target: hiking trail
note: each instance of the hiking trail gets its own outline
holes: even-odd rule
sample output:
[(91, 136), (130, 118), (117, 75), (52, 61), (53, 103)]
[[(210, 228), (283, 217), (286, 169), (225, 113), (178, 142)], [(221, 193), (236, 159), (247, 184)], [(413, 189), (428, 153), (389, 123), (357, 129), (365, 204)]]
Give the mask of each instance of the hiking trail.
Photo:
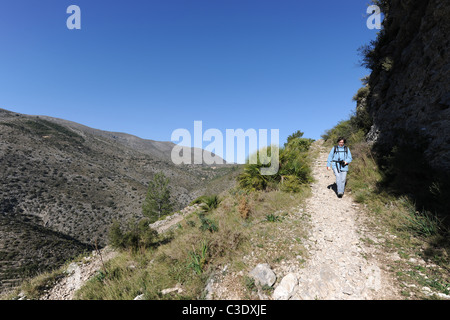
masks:
[(383, 270), (376, 258), (374, 249), (366, 247), (361, 239), (374, 237), (364, 227), (363, 222), (365, 216), (360, 205), (355, 203), (346, 189), (343, 198), (337, 197), (334, 171), (325, 169), (329, 150), (323, 146), (323, 140), (319, 140), (313, 147), (319, 149), (320, 153), (313, 166), (313, 174), (315, 181), (312, 185), (312, 196), (306, 200), (306, 210), (310, 215), (311, 227), (308, 245), (310, 256), (305, 266), (292, 275), (298, 279), (297, 289), (292, 290), (291, 299), (310, 300), (308, 299), (344, 300), (348, 299), (357, 300), (390, 299), (397, 295), (389, 277)]
[[(342, 199), (337, 197), (335, 176), (332, 170), (327, 171), (326, 166), (327, 158), (330, 150), (323, 146), (323, 140), (318, 140), (312, 144), (311, 151), (320, 152), (312, 165), (314, 181), (311, 185), (312, 196), (307, 199), (304, 205), (291, 209), (292, 219), (299, 219), (304, 215), (309, 216), (309, 233), (304, 245), (308, 252), (308, 257), (304, 264), (299, 264), (294, 261), (284, 261), (280, 264), (272, 263), (270, 267), (259, 264), (251, 273), (258, 269), (262, 269), (261, 275), (262, 279), (274, 271), (277, 279), (272, 293), (258, 291), (259, 299), (300, 300), (367, 300), (400, 299), (399, 290), (394, 286), (395, 282), (387, 271), (383, 270), (384, 264), (378, 257), (384, 256), (383, 252), (376, 252), (375, 246), (367, 247), (362, 239), (370, 239), (377, 243), (377, 236), (373, 230), (368, 230), (363, 223), (367, 217), (360, 205), (354, 202), (347, 190)], [(245, 299), (243, 293), (235, 289), (235, 284), (240, 281), (238, 276), (231, 274), (219, 275), (209, 285), (208, 299)], [(280, 230), (280, 237), (277, 241), (288, 241), (293, 235), (288, 235), (289, 231)], [(259, 263), (253, 261), (253, 268)]]

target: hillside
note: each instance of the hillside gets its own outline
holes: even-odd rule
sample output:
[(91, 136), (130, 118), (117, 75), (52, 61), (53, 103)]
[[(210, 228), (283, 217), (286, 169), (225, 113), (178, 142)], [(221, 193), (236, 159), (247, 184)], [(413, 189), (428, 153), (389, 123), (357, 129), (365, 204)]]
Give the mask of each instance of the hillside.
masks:
[[(195, 198), (208, 192), (219, 192), (234, 181), (225, 177), (236, 172), (239, 166), (228, 164), (218, 166), (196, 165), (174, 165), (170, 160), (170, 153), (174, 143), (146, 140), (124, 133), (114, 133), (90, 128), (70, 121), (43, 116), (26, 115), (0, 109), (0, 211), (1, 215), (0, 238), (0, 279), (5, 286), (19, 276), (45, 270), (47, 266), (56, 267), (54, 259), (59, 260), (79, 254), (97, 241), (100, 246), (106, 244), (107, 232), (114, 218), (124, 222), (132, 217), (140, 217), (142, 203), (145, 197), (149, 180), (158, 172), (164, 172), (169, 178), (176, 210), (183, 207)], [(30, 250), (39, 243), (41, 250)], [(38, 239), (45, 239), (45, 245)], [(48, 259), (51, 254), (54, 258)]]

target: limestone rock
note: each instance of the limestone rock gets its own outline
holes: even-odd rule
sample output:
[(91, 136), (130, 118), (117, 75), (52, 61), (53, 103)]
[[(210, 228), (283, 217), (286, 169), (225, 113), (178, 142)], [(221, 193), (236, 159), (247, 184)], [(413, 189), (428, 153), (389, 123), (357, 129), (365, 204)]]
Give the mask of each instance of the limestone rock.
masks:
[(292, 273), (289, 273), (284, 277), (274, 291), (273, 295), (273, 299), (276, 300), (288, 300), (292, 295), (294, 293), (298, 286), (298, 279), (296, 275)]
[(269, 265), (265, 263), (266, 264), (259, 264), (249, 273), (250, 277), (254, 278), (256, 283), (257, 283), (263, 286), (264, 285), (272, 286), (275, 282), (276, 280), (276, 276), (274, 272), (271, 269)]
[(164, 295), (174, 292), (180, 293), (179, 294), (183, 292), (183, 289), (181, 288), (181, 284), (178, 284), (173, 288), (164, 289), (160, 292)]

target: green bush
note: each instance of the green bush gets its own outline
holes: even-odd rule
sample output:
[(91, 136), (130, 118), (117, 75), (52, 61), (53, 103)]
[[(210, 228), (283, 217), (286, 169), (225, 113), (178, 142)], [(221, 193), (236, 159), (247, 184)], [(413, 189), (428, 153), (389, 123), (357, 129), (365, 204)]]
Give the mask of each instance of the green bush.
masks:
[(282, 221), (281, 217), (277, 215), (271, 214), (267, 214), (265, 218), (265, 221), (270, 222), (278, 222)]
[(359, 88), (356, 94), (354, 95), (352, 100), (356, 102), (360, 102), (364, 99), (367, 98), (370, 92), (369, 87), (366, 86)]
[(246, 164), (244, 168), (244, 172), (238, 176), (237, 181), (238, 179), (239, 186), (243, 189), (251, 191), (261, 190), (265, 190), (268, 184), (270, 177), (268, 176), (262, 175), (260, 170), (263, 165), (257, 164)]
[(281, 176), (286, 177), (287, 187), (293, 191), (298, 189), (302, 184), (311, 182), (312, 178), (310, 165), (310, 161), (308, 157), (308, 151), (313, 141), (312, 139), (297, 138), (288, 143), (284, 149), (280, 152), (280, 165), (279, 176), (281, 181)]
[[(311, 145), (314, 140), (300, 137), (304, 134), (300, 130), (288, 137), (288, 142), (284, 144), (284, 148), (279, 149), (272, 146), (259, 150), (248, 159), (243, 171), (237, 178), (240, 188), (249, 191), (254, 191), (272, 189), (280, 189), (284, 191), (295, 192), (299, 192), (301, 185), (312, 181), (310, 163), (308, 156), (308, 151)], [(270, 175), (264, 175), (260, 172), (262, 168), (271, 166), (272, 154), (276, 149), (278, 152), (279, 170), (276, 174)], [(250, 163), (250, 159), (255, 160), (254, 163)]]
[(109, 243), (113, 248), (122, 249), (129, 249), (136, 250), (142, 248), (148, 248), (152, 246), (157, 236), (157, 231), (149, 227), (150, 221), (149, 219), (143, 219), (138, 222), (134, 220), (129, 220), (127, 226), (123, 230), (119, 222), (116, 219), (111, 226), (109, 232)]
[(291, 192), (296, 193), (301, 191), (301, 187), (302, 183), (300, 179), (298, 177), (291, 175), (289, 175), (284, 177), (283, 182), (280, 187), (280, 190), (287, 192)]

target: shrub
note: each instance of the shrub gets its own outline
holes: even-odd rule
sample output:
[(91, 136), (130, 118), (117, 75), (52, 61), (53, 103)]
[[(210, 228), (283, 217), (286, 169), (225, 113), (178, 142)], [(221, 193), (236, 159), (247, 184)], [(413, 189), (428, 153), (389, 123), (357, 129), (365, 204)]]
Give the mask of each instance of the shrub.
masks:
[(205, 196), (202, 200), (202, 204), (201, 207), (205, 212), (208, 212), (218, 207), (221, 201), (217, 195), (213, 195), (209, 196)]
[(273, 214), (267, 214), (265, 218), (265, 221), (270, 222), (280, 222), (282, 219), (281, 220), (280, 216)]
[(369, 88), (366, 86), (359, 88), (356, 94), (354, 95), (352, 100), (356, 102), (360, 102), (368, 96), (370, 92)]
[[(271, 188), (287, 190), (293, 192), (298, 192), (302, 184), (312, 181), (310, 165), (309, 167), (308, 151), (311, 145), (314, 140), (310, 139), (302, 138), (303, 133), (299, 131), (290, 136), (282, 149), (278, 149), (278, 147), (270, 146), (259, 150), (249, 158), (244, 168), (244, 172), (237, 177), (239, 187), (245, 190), (250, 191), (266, 190)], [(279, 167), (278, 172), (272, 175), (263, 175), (260, 170), (265, 167), (270, 167), (271, 163), (274, 159), (272, 153), (276, 151), (278, 154)], [(282, 181), (284, 185), (284, 176), (289, 176), (288, 180), (288, 185), (284, 186), (279, 186)], [(249, 159), (255, 160), (254, 163), (250, 163)]]
[(238, 210), (240, 214), (240, 215), (243, 219), (247, 219), (249, 217), (250, 209), (247, 198), (244, 196), (242, 196), (239, 202)]
[(261, 174), (260, 168), (263, 167), (259, 164), (246, 164), (244, 168), (244, 172), (238, 176), (237, 181), (238, 179), (239, 186), (243, 189), (251, 191), (261, 190), (265, 190), (268, 184), (269, 177)]
[(125, 230), (122, 230), (120, 223), (116, 220), (112, 224), (109, 231), (109, 244), (113, 247), (119, 249), (128, 249), (137, 250), (141, 248), (148, 248), (152, 246), (157, 236), (157, 232), (149, 227), (150, 221), (149, 219), (143, 219), (136, 223), (135, 220), (129, 220)]
[(308, 153), (307, 153), (313, 140), (309, 139), (298, 138), (288, 143), (286, 147), (281, 151), (280, 158), (280, 168), (279, 172), (281, 181), (281, 176), (286, 176), (287, 188), (291, 191), (298, 190), (301, 184), (312, 182), (311, 169), (309, 164)]
[(290, 142), (295, 139), (300, 138), (302, 138), (304, 134), (302, 131), (298, 130), (297, 131), (289, 136), (288, 136), (286, 144), (285, 142), (285, 147)]
[(295, 176), (291, 175), (287, 175), (289, 176), (285, 176), (283, 180), (280, 188), (282, 191), (289, 192), (294, 192), (292, 193), (300, 192), (301, 190), (301, 186), (302, 184), (300, 179)]

